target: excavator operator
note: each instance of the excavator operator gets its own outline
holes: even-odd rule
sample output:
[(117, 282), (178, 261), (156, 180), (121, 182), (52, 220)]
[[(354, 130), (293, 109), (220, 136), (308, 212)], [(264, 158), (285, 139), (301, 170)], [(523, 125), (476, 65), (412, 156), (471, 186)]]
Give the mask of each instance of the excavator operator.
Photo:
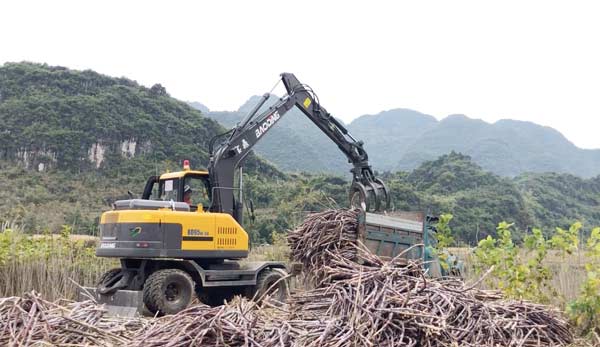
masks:
[(191, 206), (192, 204), (191, 196), (193, 192), (193, 191), (189, 185), (185, 185), (184, 189), (184, 193), (183, 200), (184, 202)]

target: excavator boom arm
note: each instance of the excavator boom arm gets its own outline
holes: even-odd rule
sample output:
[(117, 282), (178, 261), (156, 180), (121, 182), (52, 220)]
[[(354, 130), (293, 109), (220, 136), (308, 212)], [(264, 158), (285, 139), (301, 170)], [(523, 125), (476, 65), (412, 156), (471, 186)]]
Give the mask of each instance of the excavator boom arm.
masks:
[[(227, 140), (212, 153), (209, 168), (213, 190), (213, 202), (210, 210), (220, 212), (231, 213), (239, 222), (241, 218), (241, 202), (236, 203), (233, 195), (234, 171), (241, 164), (255, 144), (292, 108), (297, 107), (327, 136), (332, 140), (345, 155), (353, 166), (351, 170), (353, 178), (350, 194), (350, 203), (356, 207), (362, 206), (365, 210), (377, 210), (389, 208), (389, 195), (385, 186), (382, 181), (376, 178), (368, 162), (368, 156), (363, 147), (363, 143), (354, 139), (343, 125), (327, 112), (325, 108), (320, 105), (316, 96), (310, 87), (300, 83), (292, 73), (283, 73), (281, 77), (288, 94), (259, 115), (254, 117), (259, 108), (260, 104), (252, 111), (249, 116), (230, 132)], [(264, 103), (268, 97), (267, 93), (260, 103)]]

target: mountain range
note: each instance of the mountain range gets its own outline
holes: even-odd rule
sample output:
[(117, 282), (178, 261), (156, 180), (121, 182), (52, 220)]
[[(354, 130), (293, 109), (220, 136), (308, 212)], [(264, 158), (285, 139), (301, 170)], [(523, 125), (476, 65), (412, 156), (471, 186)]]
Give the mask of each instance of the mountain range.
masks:
[[(452, 151), (466, 154), (485, 169), (503, 176), (515, 176), (525, 172), (540, 173), (547, 172), (568, 173), (584, 177), (592, 177), (600, 174), (600, 150), (580, 149), (555, 129), (530, 122), (506, 119), (491, 123), (461, 115), (451, 115), (441, 120), (413, 110), (398, 108), (371, 115), (362, 115), (346, 125), (353, 137), (363, 141), (373, 167), (379, 171), (412, 170), (420, 164)], [(277, 128), (273, 129), (255, 149), (262, 156), (283, 170), (319, 172), (346, 175), (350, 167), (343, 155), (331, 141), (298, 110), (293, 109), (280, 120)], [(213, 112), (199, 102), (191, 105), (202, 110), (204, 114), (228, 128), (240, 121), (258, 101), (259, 97), (253, 96), (235, 112)], [(276, 97), (271, 97), (270, 103), (276, 102)]]
[[(194, 169), (207, 165), (209, 140), (237, 123), (259, 100), (253, 97), (236, 112), (211, 112), (207, 107), (200, 111), (173, 97), (159, 83), (147, 88), (130, 79), (105, 76), (90, 70), (81, 71), (35, 63), (6, 63), (0, 67), (0, 200), (0, 223), (16, 223), (31, 231), (58, 231), (65, 225), (80, 233), (96, 233), (99, 211), (108, 209), (114, 200), (128, 197), (127, 190), (139, 195), (147, 178), (160, 172), (179, 169), (183, 159), (190, 159)], [(584, 156), (598, 152), (579, 150), (554, 130), (523, 122), (503, 121), (491, 124), (461, 116), (452, 116), (442, 120), (410, 110), (393, 110), (376, 115), (360, 117), (347, 126), (351, 132), (365, 141), (375, 168), (383, 172), (378, 175), (388, 186), (394, 208), (454, 214), (453, 226), (459, 240), (471, 243), (493, 231), (500, 220), (515, 222), (521, 231), (531, 226), (564, 227), (579, 219), (587, 227), (600, 224), (600, 176), (587, 179), (564, 173), (520, 174), (515, 177), (502, 177), (481, 168), (477, 161), (509, 175), (522, 170), (566, 170), (577, 167), (579, 176), (594, 174), (594, 167), (581, 165), (599, 162)], [(262, 215), (254, 225), (245, 225), (256, 242), (271, 241), (271, 234), (292, 228), (302, 211), (314, 211), (326, 207), (347, 206), (348, 180), (330, 175), (283, 172), (258, 156), (252, 156), (245, 164), (244, 194)], [(256, 149), (287, 171), (317, 172), (326, 169), (344, 174), (349, 167), (339, 150), (299, 111), (292, 111), (283, 117)], [(478, 159), (456, 152), (450, 148), (477, 153)], [(438, 152), (450, 152), (418, 164)], [(399, 171), (394, 168), (414, 166), (413, 170)]]

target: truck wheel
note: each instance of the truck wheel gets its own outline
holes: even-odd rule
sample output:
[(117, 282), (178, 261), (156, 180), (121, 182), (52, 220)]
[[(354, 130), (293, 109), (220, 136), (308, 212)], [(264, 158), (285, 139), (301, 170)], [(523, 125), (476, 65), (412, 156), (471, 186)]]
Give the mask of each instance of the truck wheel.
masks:
[(288, 290), (287, 280), (282, 278), (287, 277), (287, 273), (281, 269), (265, 269), (260, 272), (257, 279), (255, 299), (258, 300), (264, 299), (267, 295), (279, 302), (283, 303), (286, 301)]
[(143, 292), (143, 302), (151, 313), (162, 315), (167, 314), (174, 314), (188, 307), (192, 300), (194, 289), (194, 283), (190, 275), (184, 271), (177, 269), (166, 269), (159, 270), (151, 274), (147, 279), (144, 285)]

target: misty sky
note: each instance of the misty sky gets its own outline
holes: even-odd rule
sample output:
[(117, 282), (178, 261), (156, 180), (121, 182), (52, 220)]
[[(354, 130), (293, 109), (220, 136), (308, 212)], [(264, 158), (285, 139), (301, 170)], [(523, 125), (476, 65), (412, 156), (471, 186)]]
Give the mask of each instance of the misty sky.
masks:
[(0, 3), (0, 63), (22, 61), (42, 62), (77, 69), (90, 69), (113, 76), (125, 76), (147, 86), (160, 82), (171, 95), (182, 100), (200, 101), (213, 110), (235, 110), (252, 95), (269, 91), (282, 71), (292, 72), (316, 91), (322, 103), (331, 113), (347, 122), (358, 116), (398, 107), (414, 109), (441, 118), (457, 112), (492, 122), (502, 118), (527, 120), (556, 128), (579, 147), (600, 149), (600, 6), (593, 1), (298, 1), (291, 2), (273, 1), (6, 1)]

